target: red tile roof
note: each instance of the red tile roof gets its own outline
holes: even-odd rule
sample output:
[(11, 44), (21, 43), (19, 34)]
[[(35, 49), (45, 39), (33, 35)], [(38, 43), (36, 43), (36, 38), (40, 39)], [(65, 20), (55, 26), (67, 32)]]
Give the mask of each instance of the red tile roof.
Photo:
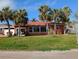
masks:
[[(50, 22), (27, 22), (29, 23), (25, 24), (25, 26), (44, 26), (48, 24)], [(17, 24), (13, 25), (16, 26), (20, 26)], [(24, 26), (24, 25), (20, 25), (23, 26)]]
[(48, 24), (48, 22), (27, 22), (29, 23), (26, 25), (32, 26), (30, 25), (34, 26), (33, 25), (39, 26), (43, 26)]

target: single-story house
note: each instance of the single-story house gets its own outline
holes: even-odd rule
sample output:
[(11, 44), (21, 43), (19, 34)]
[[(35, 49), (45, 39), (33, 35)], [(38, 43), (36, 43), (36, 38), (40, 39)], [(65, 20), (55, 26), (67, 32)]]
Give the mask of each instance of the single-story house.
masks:
[(16, 35), (20, 35), (18, 34), (23, 35), (46, 35), (50, 33), (53, 34), (64, 34), (64, 25), (61, 23), (57, 23), (43, 22), (28, 22), (28, 23), (24, 25), (20, 25), (20, 34), (19, 31), (19, 25), (15, 25), (15, 31)]

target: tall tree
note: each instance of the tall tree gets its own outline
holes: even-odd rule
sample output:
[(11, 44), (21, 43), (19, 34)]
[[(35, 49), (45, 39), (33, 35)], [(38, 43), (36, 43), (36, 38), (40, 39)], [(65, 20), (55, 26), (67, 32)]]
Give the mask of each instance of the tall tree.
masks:
[(69, 20), (69, 16), (70, 16), (72, 11), (71, 10), (69, 7), (65, 6), (66, 7), (62, 8), (64, 19), (63, 20), (64, 22), (68, 22)]
[(26, 10), (24, 9), (19, 9), (21, 10), (14, 11), (14, 12), (13, 16), (12, 16), (15, 22), (15, 24), (19, 25), (19, 37), (20, 35), (20, 27), (21, 25), (25, 25), (26, 22), (27, 24), (28, 19)]
[[(48, 14), (53, 22), (58, 23), (62, 23), (62, 25), (64, 25), (69, 22), (69, 17), (71, 13), (71, 9), (68, 7), (63, 7), (65, 8), (55, 9), (50, 9), (50, 10)], [(56, 23), (54, 26), (56, 30)]]
[(51, 20), (52, 21), (57, 22), (58, 20), (59, 14), (59, 10), (57, 9), (50, 9), (49, 13)]
[(50, 19), (48, 18), (50, 18), (48, 13), (49, 13), (50, 8), (46, 5), (44, 5), (39, 8), (40, 15), (39, 16), (40, 20), (45, 21), (49, 21)]
[(48, 13), (51, 15), (51, 19), (55, 21), (56, 23), (60, 23), (60, 22), (64, 23), (69, 21), (69, 17), (71, 13), (71, 11), (69, 7), (63, 7), (65, 8), (55, 9), (50, 9), (52, 10)]
[(1, 22), (6, 21), (8, 26), (8, 30), (9, 28), (8, 33), (9, 31), (8, 36), (11, 36), (10, 27), (9, 20), (13, 20), (11, 18), (12, 14), (12, 10), (8, 7), (3, 8), (0, 12), (0, 20)]

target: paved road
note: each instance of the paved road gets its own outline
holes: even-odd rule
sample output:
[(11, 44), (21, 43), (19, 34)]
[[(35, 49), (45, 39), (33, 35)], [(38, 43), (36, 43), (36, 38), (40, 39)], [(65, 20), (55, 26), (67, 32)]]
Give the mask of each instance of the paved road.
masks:
[(79, 51), (75, 50), (71, 50), (69, 51), (44, 51), (46, 52), (38, 51), (0, 51), (0, 59), (78, 59), (77, 56), (77, 52)]

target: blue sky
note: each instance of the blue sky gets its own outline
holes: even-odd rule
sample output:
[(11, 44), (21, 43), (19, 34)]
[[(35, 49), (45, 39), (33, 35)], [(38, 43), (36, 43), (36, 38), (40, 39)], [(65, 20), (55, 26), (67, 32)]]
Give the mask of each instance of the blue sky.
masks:
[(76, 12), (78, 8), (77, 9), (78, 5), (78, 1), (76, 0), (0, 0), (1, 1), (3, 2), (0, 2), (0, 6), (1, 4), (0, 9), (6, 6), (9, 6), (13, 9), (19, 9), (23, 8), (27, 10), (29, 19), (31, 20), (33, 18), (39, 19), (38, 18), (39, 13), (38, 8), (42, 5), (47, 5), (52, 8), (63, 8), (65, 6), (71, 7), (70, 8), (72, 11), (72, 15), (71, 13), (70, 19), (73, 20), (75, 19), (74, 15)]
[(25, 8), (27, 10), (29, 19), (36, 18), (38, 18), (39, 13), (38, 8), (42, 5), (47, 5), (52, 8), (64, 8), (62, 7), (66, 6), (70, 7), (72, 11), (72, 15), (71, 16), (72, 18), (71, 19), (75, 18), (74, 17), (74, 15), (77, 10), (77, 0), (15, 0), (13, 1), (15, 6), (13, 6), (17, 9), (21, 8)]

